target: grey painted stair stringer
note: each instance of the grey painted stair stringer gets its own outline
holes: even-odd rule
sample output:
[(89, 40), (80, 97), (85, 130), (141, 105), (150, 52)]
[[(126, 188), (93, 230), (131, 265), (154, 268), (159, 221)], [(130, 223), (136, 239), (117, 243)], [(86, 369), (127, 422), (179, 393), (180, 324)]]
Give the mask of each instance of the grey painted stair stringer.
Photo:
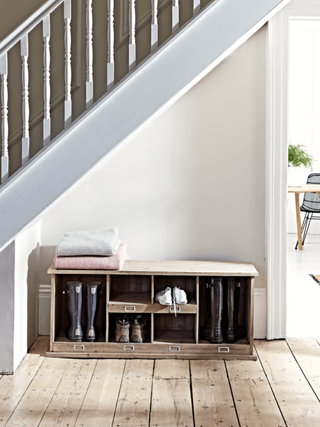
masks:
[(221, 0), (210, 5), (176, 35), (153, 56), (146, 61), (110, 94), (104, 97), (72, 124), (68, 130), (58, 137), (6, 183), (0, 191), (0, 249), (13, 240), (16, 235), (33, 221), (107, 155), (110, 153), (169, 103), (176, 99), (201, 76), (210, 71), (222, 56), (254, 27), (258, 24), (263, 25), (269, 15), (288, 2), (279, 0)]

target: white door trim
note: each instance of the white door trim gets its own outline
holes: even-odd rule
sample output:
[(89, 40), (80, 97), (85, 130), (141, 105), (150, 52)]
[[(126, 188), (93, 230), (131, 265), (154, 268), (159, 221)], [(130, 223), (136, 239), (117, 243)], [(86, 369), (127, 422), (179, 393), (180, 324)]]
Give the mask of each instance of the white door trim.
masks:
[(288, 98), (288, 60), (289, 22), (293, 19), (315, 19), (320, 17), (320, 2), (316, 0), (293, 0), (269, 21), (268, 32), (267, 65), (267, 87), (266, 156), (266, 255), (267, 309), (267, 339), (286, 338), (286, 210), (287, 188), (287, 120)]

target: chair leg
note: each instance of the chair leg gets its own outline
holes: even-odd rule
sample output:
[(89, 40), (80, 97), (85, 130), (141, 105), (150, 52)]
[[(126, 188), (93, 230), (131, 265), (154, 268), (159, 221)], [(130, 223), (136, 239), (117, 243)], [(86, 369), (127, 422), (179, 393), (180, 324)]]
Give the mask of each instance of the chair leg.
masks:
[[(301, 228), (301, 232), (302, 234), (306, 225), (307, 217), (308, 213), (305, 213), (305, 214)], [(298, 239), (296, 243), (295, 250), (296, 250), (298, 246)]]
[(313, 217), (313, 213), (309, 213), (311, 214), (308, 214), (306, 226), (304, 232), (304, 234), (302, 244), (304, 245), (305, 240), (308, 232), (309, 230), (310, 225)]

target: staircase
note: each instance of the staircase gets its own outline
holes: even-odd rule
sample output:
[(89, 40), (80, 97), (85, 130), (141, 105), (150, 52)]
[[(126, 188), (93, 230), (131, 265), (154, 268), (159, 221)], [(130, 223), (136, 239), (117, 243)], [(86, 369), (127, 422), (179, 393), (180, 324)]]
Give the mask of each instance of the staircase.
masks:
[[(172, 34), (162, 45), (158, 44), (158, 0), (151, 0), (151, 17), (150, 54), (136, 66), (135, 11), (135, 0), (129, 0), (127, 13), (129, 21), (128, 74), (119, 81), (115, 81), (114, 32), (114, 0), (107, 0), (108, 18), (107, 34), (108, 44), (108, 54), (106, 72), (107, 92), (96, 101), (93, 97), (94, 73), (93, 54), (94, 50), (92, 8), (96, 6), (92, 0), (86, 0), (86, 108), (76, 119), (72, 120), (71, 24), (72, 20), (71, 0), (49, 0), (0, 44), (1, 104), (1, 140), (2, 144), (0, 202), (0, 250), (13, 241), (18, 234), (35, 221), (55, 202), (102, 160), (117, 150), (151, 120), (171, 105), (228, 55), (253, 34), (289, 1), (279, 0), (239, 0), (215, 0), (201, 8), (199, 0), (193, 0), (193, 17), (183, 26), (179, 27), (179, 7), (183, 8), (184, 2), (172, 1)], [(28, 63), (29, 51), (28, 34), (35, 28), (42, 25), (44, 69), (43, 93), (44, 99), (42, 148), (34, 155), (30, 156), (29, 116), (29, 74)], [(52, 118), (50, 114), (52, 103), (50, 96), (50, 17), (59, 6), (63, 6), (65, 67), (64, 74), (64, 128), (55, 138), (51, 137)], [(8, 108), (8, 52), (20, 42), (22, 65), (22, 114), (21, 167), (9, 177), (9, 142), (8, 114), (14, 114)]]

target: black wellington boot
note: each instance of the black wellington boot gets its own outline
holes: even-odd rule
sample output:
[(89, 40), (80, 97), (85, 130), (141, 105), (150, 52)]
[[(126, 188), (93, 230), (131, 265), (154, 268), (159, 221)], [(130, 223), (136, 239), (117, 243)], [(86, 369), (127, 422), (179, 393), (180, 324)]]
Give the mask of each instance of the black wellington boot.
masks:
[(223, 340), (221, 325), (222, 321), (223, 297), (222, 279), (219, 277), (216, 278), (211, 278), (211, 282), (208, 286), (208, 293), (210, 305), (210, 314), (208, 326), (204, 329), (203, 334), (204, 338), (208, 340), (212, 343), (221, 343)]
[(225, 339), (227, 343), (233, 343), (242, 338), (246, 336), (245, 329), (243, 326), (239, 325), (239, 320), (238, 318), (239, 314), (240, 294), (240, 285), (234, 277), (230, 277), (232, 278), (228, 278), (228, 325), (226, 334)]
[(67, 332), (68, 337), (71, 341), (76, 342), (81, 342), (83, 339), (83, 333), (81, 323), (82, 298), (82, 288), (83, 284), (80, 282), (71, 281), (66, 283), (66, 291), (68, 299), (68, 308), (70, 320), (71, 324)]
[(94, 281), (87, 284), (86, 283), (87, 313), (86, 338), (87, 341), (91, 342), (95, 342), (96, 336), (94, 326), (94, 321), (97, 309), (99, 304), (100, 290), (101, 282)]
[(211, 313), (211, 286), (210, 288), (212, 278), (206, 278), (205, 286), (205, 290), (206, 310), (206, 326), (203, 331), (203, 335), (204, 337), (210, 335), (212, 326), (211, 324), (212, 320)]

